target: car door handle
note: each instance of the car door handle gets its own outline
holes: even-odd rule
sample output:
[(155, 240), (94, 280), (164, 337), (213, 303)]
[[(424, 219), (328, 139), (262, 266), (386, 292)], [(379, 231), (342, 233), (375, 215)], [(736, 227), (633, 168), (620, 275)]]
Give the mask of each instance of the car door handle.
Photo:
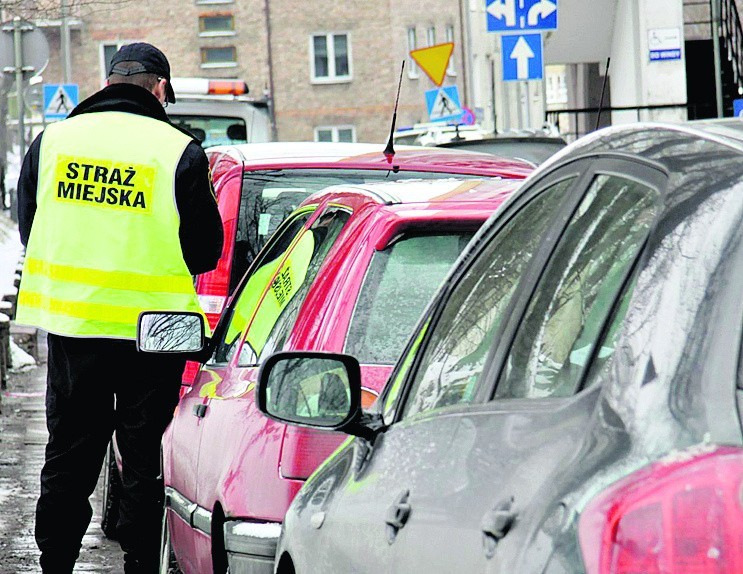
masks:
[(497, 504), (490, 510), (486, 512), (482, 519), (481, 526), (483, 534), (483, 543), (486, 556), (490, 559), (494, 554), (497, 543), (505, 537), (512, 527), (517, 517), (517, 512), (513, 510), (514, 498), (512, 497)]
[(408, 502), (410, 491), (406, 490), (399, 494), (394, 503), (388, 509), (385, 521), (387, 526), (387, 537), (389, 545), (393, 543), (399, 530), (404, 527), (410, 516), (412, 508)]
[(193, 415), (197, 417), (198, 418), (202, 418), (206, 415), (207, 409), (207, 404), (200, 404), (194, 405), (193, 410)]

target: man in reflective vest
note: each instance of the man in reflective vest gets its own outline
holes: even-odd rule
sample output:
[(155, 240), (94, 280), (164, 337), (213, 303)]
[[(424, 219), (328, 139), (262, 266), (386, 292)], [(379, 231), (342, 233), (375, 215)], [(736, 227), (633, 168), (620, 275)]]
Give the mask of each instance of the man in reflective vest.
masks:
[(67, 120), (52, 124), (32, 143), (23, 163), (18, 186), (19, 228), (26, 251), (16, 321), (48, 331), (48, 364), (46, 410), (49, 435), (37, 509), (35, 533), (43, 572), (71, 573), (92, 515), (89, 498), (95, 487), (113, 430), (122, 456), (122, 494), (117, 534), (125, 554), (125, 573), (158, 572), (163, 495), (160, 467), (160, 442), (178, 399), (184, 360), (173, 356), (138, 353), (135, 346), (137, 316), (143, 310), (200, 311), (191, 276), (215, 268), (222, 249), (222, 226), (211, 186), (207, 158), (197, 141), (171, 124), (162, 106), (176, 100), (170, 82), (170, 65), (162, 52), (148, 43), (124, 45), (112, 58), (108, 86), (76, 106)]

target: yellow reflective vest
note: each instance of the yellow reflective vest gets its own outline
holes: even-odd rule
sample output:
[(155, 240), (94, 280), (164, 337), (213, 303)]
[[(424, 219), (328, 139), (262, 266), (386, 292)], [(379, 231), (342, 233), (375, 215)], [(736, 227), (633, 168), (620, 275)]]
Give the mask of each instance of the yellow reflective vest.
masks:
[(175, 171), (182, 154), (191, 139), (166, 123), (146, 117), (119, 112), (100, 112), (80, 115), (47, 127), (41, 142), (37, 192), (37, 208), (26, 252), (15, 321), (66, 336), (135, 339), (138, 314), (145, 310), (201, 312), (190, 273), (183, 258), (179, 237), (179, 218), (174, 195)]

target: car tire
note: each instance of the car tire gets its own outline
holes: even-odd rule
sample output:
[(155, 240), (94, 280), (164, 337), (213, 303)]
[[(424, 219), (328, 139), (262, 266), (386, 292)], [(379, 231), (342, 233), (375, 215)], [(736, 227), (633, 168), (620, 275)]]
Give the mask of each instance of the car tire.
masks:
[(121, 479), (117, 465), (112, 441), (108, 447), (103, 467), (104, 472), (103, 481), (103, 490), (101, 516), (101, 528), (105, 536), (111, 540), (117, 540), (117, 536), (116, 529), (119, 518), (119, 505), (122, 489), (122, 484)]
[(170, 533), (167, 522), (167, 510), (164, 509), (161, 532), (160, 559), (159, 574), (183, 574), (179, 567), (172, 548)]

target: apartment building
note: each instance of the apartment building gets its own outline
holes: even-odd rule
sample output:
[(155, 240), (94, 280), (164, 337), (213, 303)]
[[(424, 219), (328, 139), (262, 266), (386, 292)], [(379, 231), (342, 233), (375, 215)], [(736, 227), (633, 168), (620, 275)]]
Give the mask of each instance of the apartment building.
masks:
[[(428, 120), (424, 93), (435, 85), (410, 61), (409, 50), (449, 41), (456, 44), (444, 84), (457, 85), (463, 95), (466, 82), (460, 0), (390, 0), (386, 2), (298, 2), (294, 0), (164, 0), (158, 3), (128, 3), (82, 6), (73, 16), (71, 31), (71, 81), (80, 85), (81, 98), (91, 94), (104, 85), (109, 58), (122, 44), (143, 40), (161, 47), (170, 60), (174, 77), (243, 78), (250, 88), (250, 95), (260, 100), (272, 99), (278, 140), (325, 141), (385, 141), (388, 134), (401, 64), (406, 59), (398, 113), (398, 127)], [(59, 30), (52, 21), (48, 27), (53, 56), (43, 77), (46, 83), (62, 82)]]

